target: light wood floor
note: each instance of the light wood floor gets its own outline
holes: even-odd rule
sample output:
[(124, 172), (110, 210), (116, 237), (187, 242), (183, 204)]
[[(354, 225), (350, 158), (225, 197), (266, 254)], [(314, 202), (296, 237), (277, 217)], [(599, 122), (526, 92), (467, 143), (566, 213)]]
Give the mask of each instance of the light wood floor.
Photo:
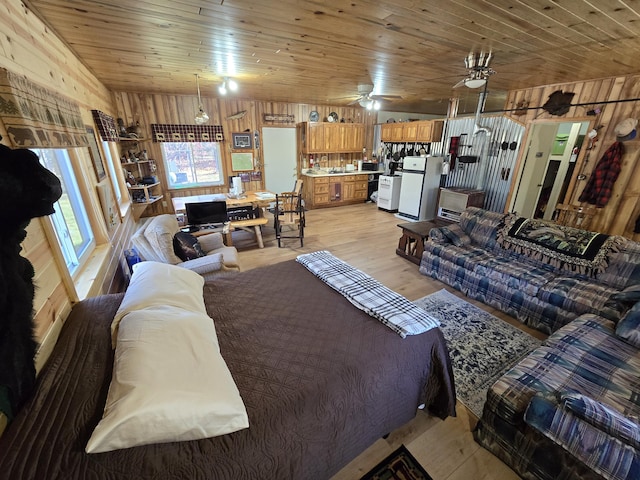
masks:
[[(271, 223), (263, 229), (265, 249), (254, 247), (242, 248), (241, 238), (236, 239), (242, 271), (295, 258), (298, 254), (321, 250), (327, 250), (348, 263), (372, 276), (391, 289), (402, 294), (410, 300), (414, 300), (444, 288), (462, 297), (467, 298), (452, 288), (419, 273), (418, 266), (395, 254), (401, 230), (396, 225), (404, 222), (393, 215), (377, 209), (375, 204), (369, 203), (342, 207), (307, 211), (307, 227), (305, 231), (304, 247), (300, 247), (300, 240), (284, 240), (282, 248), (278, 248)], [(474, 441), (471, 433), (477, 421), (474, 415), (458, 402), (457, 417), (443, 421), (420, 411), (413, 420), (384, 439), (379, 440), (334, 476), (332, 480), (347, 480), (358, 479), (401, 444), (405, 445), (435, 480), (501, 479), (506, 480), (519, 478), (512, 470)], [(542, 339), (544, 335), (527, 328), (504, 314), (478, 302), (466, 300)]]

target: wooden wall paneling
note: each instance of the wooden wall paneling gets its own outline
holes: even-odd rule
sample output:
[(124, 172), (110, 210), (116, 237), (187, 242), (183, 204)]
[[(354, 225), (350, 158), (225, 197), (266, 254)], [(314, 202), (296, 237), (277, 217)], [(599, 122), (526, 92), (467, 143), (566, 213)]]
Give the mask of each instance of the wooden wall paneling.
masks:
[[(606, 150), (616, 141), (615, 128), (618, 123), (628, 117), (640, 118), (640, 105), (636, 102), (603, 103), (606, 102), (640, 97), (640, 75), (624, 77), (613, 77), (573, 83), (550, 85), (510, 92), (507, 97), (507, 108), (515, 108), (519, 101), (528, 99), (530, 107), (542, 106), (553, 91), (559, 90), (575, 92), (572, 103), (592, 103), (592, 105), (571, 107), (568, 113), (559, 118), (539, 109), (528, 110), (526, 115), (516, 117), (519, 121), (524, 121), (529, 129), (534, 121), (543, 121), (551, 118), (572, 121), (579, 118), (592, 120), (596, 127), (600, 126), (597, 139), (592, 149), (587, 152), (581, 165), (577, 165), (568, 190), (568, 202), (579, 206), (578, 199), (588, 180), (589, 176)], [(640, 147), (640, 141), (625, 142), (625, 156), (623, 162), (623, 169), (615, 185), (611, 199), (605, 207), (600, 210), (592, 225), (592, 229), (608, 233), (630, 235), (629, 229), (635, 226), (634, 214), (639, 210), (640, 197), (636, 192), (636, 183), (637, 158)], [(585, 117), (587, 111), (593, 108), (602, 110), (594, 117)], [(579, 181), (575, 178), (581, 174), (587, 175), (584, 181)], [(510, 116), (515, 116), (514, 112), (506, 112)]]

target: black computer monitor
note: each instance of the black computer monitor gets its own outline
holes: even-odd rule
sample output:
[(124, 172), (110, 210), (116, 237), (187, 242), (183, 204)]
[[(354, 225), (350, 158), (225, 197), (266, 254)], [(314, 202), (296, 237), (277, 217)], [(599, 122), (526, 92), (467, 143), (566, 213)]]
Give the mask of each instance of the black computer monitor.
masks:
[(185, 206), (188, 225), (197, 225), (222, 224), (228, 221), (226, 203), (225, 201), (212, 201), (208, 202), (186, 203)]

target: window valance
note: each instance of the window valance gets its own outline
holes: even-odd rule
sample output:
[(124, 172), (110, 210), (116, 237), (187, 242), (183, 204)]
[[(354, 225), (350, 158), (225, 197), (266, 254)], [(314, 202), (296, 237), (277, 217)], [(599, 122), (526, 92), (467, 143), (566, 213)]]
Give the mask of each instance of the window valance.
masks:
[(152, 138), (154, 142), (220, 142), (224, 141), (223, 128), (219, 125), (199, 125), (177, 124), (151, 124)]
[(105, 141), (119, 141), (118, 133), (115, 120), (113, 117), (99, 110), (92, 110), (93, 119), (102, 140)]
[(0, 68), (0, 118), (4, 124), (12, 146), (17, 147), (37, 147), (44, 148), (67, 147), (81, 147), (90, 145), (81, 115), (79, 105), (54, 91), (31, 82), (26, 76), (11, 72), (4, 68)]

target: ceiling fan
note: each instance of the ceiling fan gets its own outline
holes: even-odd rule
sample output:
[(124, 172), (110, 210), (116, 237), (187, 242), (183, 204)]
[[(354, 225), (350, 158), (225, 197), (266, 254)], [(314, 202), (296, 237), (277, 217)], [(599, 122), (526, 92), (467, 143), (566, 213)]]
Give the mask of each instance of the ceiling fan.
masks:
[(369, 110), (379, 110), (381, 106), (380, 100), (399, 99), (403, 97), (396, 95), (372, 95), (375, 86), (371, 84), (358, 84), (358, 98), (347, 104), (350, 105), (358, 104), (363, 107)]
[(452, 87), (457, 88), (463, 86), (463, 85), (473, 89), (481, 87), (485, 85), (489, 76), (497, 72), (488, 66), (492, 58), (492, 52), (485, 53), (481, 52), (478, 54), (471, 52), (465, 59), (465, 66), (468, 70), (467, 77), (461, 80)]

